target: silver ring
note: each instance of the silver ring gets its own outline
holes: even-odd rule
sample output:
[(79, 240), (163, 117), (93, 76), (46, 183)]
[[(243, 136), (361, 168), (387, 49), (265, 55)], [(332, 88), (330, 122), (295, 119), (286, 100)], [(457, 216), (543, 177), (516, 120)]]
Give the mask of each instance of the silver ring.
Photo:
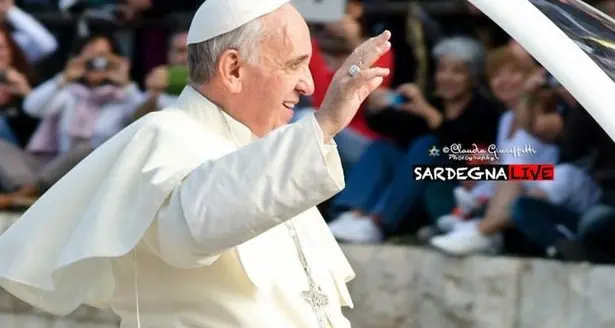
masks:
[(348, 72), (351, 77), (355, 77), (361, 72), (361, 68), (357, 65), (351, 65)]

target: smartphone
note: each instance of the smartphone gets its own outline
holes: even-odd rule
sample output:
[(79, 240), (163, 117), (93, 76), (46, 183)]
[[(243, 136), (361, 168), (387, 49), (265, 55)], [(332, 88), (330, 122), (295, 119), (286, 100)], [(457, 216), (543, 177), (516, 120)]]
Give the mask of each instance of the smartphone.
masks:
[(106, 70), (109, 66), (109, 61), (104, 57), (94, 57), (96, 58), (89, 59), (86, 63), (86, 69), (92, 71), (99, 71)]
[(391, 92), (388, 96), (389, 107), (395, 107), (409, 102), (408, 98), (399, 93), (393, 92)]
[(170, 66), (168, 69), (168, 85), (166, 93), (172, 95), (179, 95), (188, 83), (189, 76), (188, 74), (188, 70), (187, 66), (176, 65), (178, 66)]

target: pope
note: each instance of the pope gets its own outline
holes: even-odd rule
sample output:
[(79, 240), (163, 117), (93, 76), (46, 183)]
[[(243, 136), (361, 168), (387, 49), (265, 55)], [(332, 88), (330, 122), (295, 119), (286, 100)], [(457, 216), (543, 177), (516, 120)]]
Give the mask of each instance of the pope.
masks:
[(336, 194), (344, 187), (343, 173), (333, 137), (348, 124), (361, 104), (390, 71), (371, 65), (390, 48), (388, 31), (359, 45), (336, 74), (319, 112), (292, 124), (287, 124), (301, 95), (310, 95), (314, 88), (308, 66), (312, 49), (307, 24), (288, 0), (205, 0), (196, 12), (188, 32), (189, 84), (170, 108), (143, 117), (102, 145), (41, 197), (4, 235), (0, 236), (0, 285), (8, 292), (38, 308), (57, 315), (67, 315), (82, 304), (111, 309), (121, 318), (121, 328), (214, 328), (271, 327), (296, 328), (351, 327), (342, 313), (342, 306), (353, 306), (346, 284), (355, 275), (315, 206)]

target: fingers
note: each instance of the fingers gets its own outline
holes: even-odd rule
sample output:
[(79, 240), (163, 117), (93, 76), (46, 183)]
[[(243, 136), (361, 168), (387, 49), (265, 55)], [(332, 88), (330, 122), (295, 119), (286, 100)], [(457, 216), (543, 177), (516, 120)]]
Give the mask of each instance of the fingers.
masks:
[(346, 61), (346, 69), (347, 69), (354, 64), (364, 69), (371, 67), (382, 55), (390, 50), (391, 46), (390, 41), (391, 34), (388, 30), (375, 37), (373, 37), (366, 41), (357, 48), (353, 52)]
[(84, 67), (86, 62), (88, 59), (88, 58), (80, 56), (79, 57), (73, 58), (68, 62), (67, 67)]
[(402, 85), (397, 89), (397, 93), (398, 92), (405, 96), (409, 98), (413, 98), (419, 96), (422, 92), (418, 86), (412, 83), (407, 83)]
[(382, 76), (378, 76), (368, 81), (366, 85), (367, 93), (364, 97), (365, 98), (366, 98), (374, 91), (380, 87), (384, 80)]
[(358, 93), (360, 99), (366, 99), (373, 91), (377, 90), (382, 83), (385, 77), (390, 74), (390, 70), (387, 68), (373, 67), (375, 68), (371, 68), (363, 70), (355, 77), (351, 79), (350, 83), (351, 83), (350, 87)]
[(119, 70), (127, 70), (130, 68), (130, 64), (129, 60), (123, 57), (116, 54), (110, 53), (106, 55), (106, 57), (112, 65), (115, 68)]
[(18, 79), (18, 73), (12, 68), (8, 68), (5, 74), (7, 79), (12, 82)]
[(373, 68), (365, 69), (360, 72), (356, 79), (358, 83), (362, 83), (364, 81), (368, 81), (377, 77), (385, 77), (389, 75), (390, 73), (390, 69), (386, 68), (375, 67)]

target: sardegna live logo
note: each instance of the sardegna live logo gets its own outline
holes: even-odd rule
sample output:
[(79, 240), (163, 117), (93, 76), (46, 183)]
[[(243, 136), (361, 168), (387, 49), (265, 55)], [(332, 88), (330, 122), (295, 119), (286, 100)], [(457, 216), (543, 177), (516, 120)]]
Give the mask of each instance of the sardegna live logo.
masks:
[(555, 175), (554, 165), (550, 164), (516, 164), (512, 165), (486, 165), (464, 166), (421, 165), (417, 165), (413, 167), (413, 173), (415, 181), (519, 181), (530, 181), (553, 180)]

